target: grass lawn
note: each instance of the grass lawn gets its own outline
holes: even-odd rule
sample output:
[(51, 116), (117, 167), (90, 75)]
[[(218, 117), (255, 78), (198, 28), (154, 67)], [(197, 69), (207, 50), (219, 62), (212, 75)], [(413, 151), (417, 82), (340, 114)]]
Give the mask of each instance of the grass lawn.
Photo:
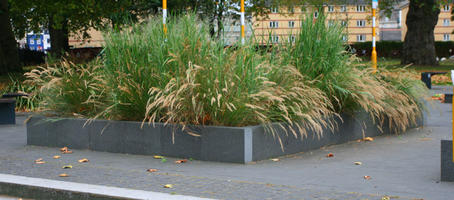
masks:
[(381, 58), (378, 62), (379, 67), (382, 66), (392, 69), (403, 67), (408, 67), (409, 69), (413, 69), (417, 71), (418, 72), (450, 72), (450, 70), (454, 70), (454, 60), (447, 60), (440, 62), (440, 65), (436, 66), (431, 66), (413, 65), (409, 65), (405, 66), (400, 64), (400, 60), (396, 59), (390, 59)]

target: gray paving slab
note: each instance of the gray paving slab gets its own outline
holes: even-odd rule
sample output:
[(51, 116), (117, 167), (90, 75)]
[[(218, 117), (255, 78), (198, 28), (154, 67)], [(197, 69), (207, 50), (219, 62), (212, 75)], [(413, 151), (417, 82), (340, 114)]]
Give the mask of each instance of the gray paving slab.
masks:
[[(239, 164), (193, 161), (182, 164), (174, 164), (175, 158), (167, 158), (167, 163), (149, 156), (133, 155), (77, 150), (72, 154), (61, 154), (57, 148), (26, 146), (26, 134), (23, 122), (27, 116), (18, 116), (16, 125), (0, 125), (0, 173), (23, 176), (116, 187), (173, 194), (222, 199), (380, 199), (387, 194), (392, 199), (417, 199), (450, 200), (454, 199), (454, 183), (440, 181), (440, 139), (451, 139), (451, 104), (443, 104), (435, 102), (430, 111), (425, 127), (414, 129), (402, 135), (377, 136), (373, 142), (351, 142), (327, 147), (317, 150), (281, 157), (279, 163), (269, 160), (252, 163), (247, 165)], [(42, 164), (34, 164), (34, 159), (42, 158), (48, 163)], [(83, 158), (90, 159), (89, 163), (78, 163), (77, 160)], [(61, 173), (68, 173), (71, 177), (63, 178), (57, 176)], [(74, 165), (72, 169), (61, 169), (66, 164)], [(154, 173), (145, 172), (149, 168), (159, 169)], [(164, 188), (163, 184), (173, 184), (174, 188)], [(334, 157), (328, 158), (324, 156), (328, 153), (333, 153)], [(62, 155), (61, 159), (52, 159), (54, 155)], [(432, 92), (437, 93), (442, 90), (435, 88)], [(370, 176), (371, 180), (365, 180), (363, 176)], [(363, 165), (354, 165), (358, 160)]]
[(40, 197), (40, 199), (68, 199), (72, 198), (83, 199), (142, 199), (165, 200), (209, 200), (205, 198), (202, 198), (178, 195), (174, 195), (165, 193), (151, 192), (140, 190), (136, 190), (114, 187), (103, 186), (97, 185), (76, 183), (72, 182), (60, 181), (45, 179), (11, 175), (4, 174), (0, 174), (0, 191), (4, 191), (8, 190), (14, 192), (19, 195), (26, 193)]

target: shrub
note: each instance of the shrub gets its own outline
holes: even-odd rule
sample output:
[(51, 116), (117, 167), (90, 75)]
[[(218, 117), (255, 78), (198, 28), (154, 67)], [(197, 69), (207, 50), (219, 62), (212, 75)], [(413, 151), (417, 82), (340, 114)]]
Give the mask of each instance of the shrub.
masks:
[(325, 23), (326, 19), (326, 15), (322, 14), (314, 22), (310, 13), (304, 18), (310, 20), (302, 20), (300, 31), (294, 43), (288, 43), (278, 50), (282, 56), (281, 65), (293, 65), (303, 74), (308, 75), (311, 79), (315, 80), (315, 85), (329, 96), (333, 105), (336, 113), (347, 112), (352, 113), (361, 108), (367, 112), (382, 125), (384, 120), (388, 120), (391, 127), (395, 132), (404, 130), (411, 125), (416, 123), (417, 117), (421, 116), (421, 108), (422, 104), (417, 93), (425, 93), (418, 81), (408, 81), (407, 77), (399, 76), (393, 79), (380, 76), (381, 72), (374, 74), (370, 69), (359, 66), (354, 66), (353, 61), (356, 59), (345, 51), (346, 47), (342, 39), (343, 27), (338, 24), (327, 26)]
[(100, 76), (99, 71), (101, 67), (100, 63), (97, 61), (87, 64), (79, 65), (64, 61), (58, 64), (49, 65), (46, 67), (40, 67), (25, 74), (28, 79), (28, 83), (39, 86), (40, 104), (40, 108), (44, 111), (52, 111), (60, 115), (70, 115), (78, 117), (90, 117), (97, 113), (102, 105), (102, 101), (104, 93), (104, 79)]
[(210, 39), (208, 26), (191, 15), (187, 15), (171, 19), (168, 24), (168, 35), (164, 36), (160, 20), (154, 18), (144, 25), (136, 25), (122, 31), (111, 31), (104, 36), (106, 41), (102, 60), (80, 65), (64, 62), (60, 65), (52, 65), (34, 70), (27, 75), (33, 83), (39, 85), (42, 97), (41, 107), (61, 115), (71, 115), (118, 120), (141, 120), (152, 123), (159, 122), (176, 125), (194, 135), (198, 134), (188, 129), (189, 125), (206, 125), (243, 126), (264, 124), (269, 132), (274, 133), (273, 122), (281, 122), (279, 127), (298, 137), (303, 138), (307, 129), (312, 130), (321, 135), (324, 127), (333, 128), (332, 119), (342, 112), (353, 113), (359, 109), (365, 110), (382, 126), (387, 119), (393, 131), (402, 131), (416, 121), (421, 113), (422, 105), (420, 101), (421, 83), (410, 79), (404, 73), (399, 76), (385, 76), (394, 72), (381, 71), (374, 73), (368, 68), (353, 64), (356, 58), (345, 51), (346, 46), (342, 40), (342, 29), (340, 25), (327, 26), (322, 13), (315, 22), (308, 16), (302, 22), (301, 28), (294, 43), (283, 43), (266, 51), (256, 51), (257, 44), (253, 38), (244, 45), (237, 44), (235, 48), (224, 48), (223, 42)]
[(4, 88), (3, 88), (1, 93), (3, 94), (8, 93), (24, 93), (30, 95), (28, 96), (16, 97), (16, 110), (19, 111), (36, 111), (38, 108), (38, 104), (41, 99), (39, 93), (37, 93), (38, 88), (37, 86), (24, 81), (20, 78), (14, 78), (10, 75), (10, 81), (8, 85)]

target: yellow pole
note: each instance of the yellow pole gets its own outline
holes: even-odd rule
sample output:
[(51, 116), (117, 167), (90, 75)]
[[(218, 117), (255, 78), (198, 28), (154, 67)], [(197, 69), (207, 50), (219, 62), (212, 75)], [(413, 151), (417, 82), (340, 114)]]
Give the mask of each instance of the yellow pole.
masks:
[(166, 37), (167, 33), (166, 21), (167, 15), (167, 0), (163, 0), (162, 2), (163, 14), (163, 28), (164, 34)]
[(377, 60), (376, 43), (376, 12), (378, 5), (378, 0), (372, 0), (372, 37), (372, 50), (371, 55), (372, 67), (374, 68), (374, 72), (376, 72), (377, 68)]
[(241, 17), (241, 43), (244, 44), (245, 42), (245, 15), (244, 0), (241, 0), (241, 11), (240, 9)]

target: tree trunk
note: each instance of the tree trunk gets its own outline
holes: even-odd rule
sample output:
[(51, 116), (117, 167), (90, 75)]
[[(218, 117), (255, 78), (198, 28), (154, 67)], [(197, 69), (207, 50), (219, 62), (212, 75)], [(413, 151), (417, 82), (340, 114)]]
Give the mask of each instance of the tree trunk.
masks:
[(0, 0), (0, 74), (5, 74), (12, 71), (21, 71), (20, 64), (19, 56), (18, 54), (17, 43), (13, 34), (9, 16), (8, 0)]
[(408, 29), (403, 46), (403, 52), (401, 62), (403, 64), (428, 65), (438, 65), (438, 61), (436, 59), (436, 55), (434, 41), (434, 28), (437, 23), (440, 10), (437, 5), (436, 0), (410, 0), (409, 13), (408, 11), (406, 23)]
[[(55, 22), (51, 17), (49, 20), (49, 26), (48, 26), (51, 43), (51, 54), (57, 58), (61, 58), (68, 50), (69, 52), (69, 34), (66, 20), (59, 22)], [(60, 24), (55, 24), (57, 23), (62, 23)]]

